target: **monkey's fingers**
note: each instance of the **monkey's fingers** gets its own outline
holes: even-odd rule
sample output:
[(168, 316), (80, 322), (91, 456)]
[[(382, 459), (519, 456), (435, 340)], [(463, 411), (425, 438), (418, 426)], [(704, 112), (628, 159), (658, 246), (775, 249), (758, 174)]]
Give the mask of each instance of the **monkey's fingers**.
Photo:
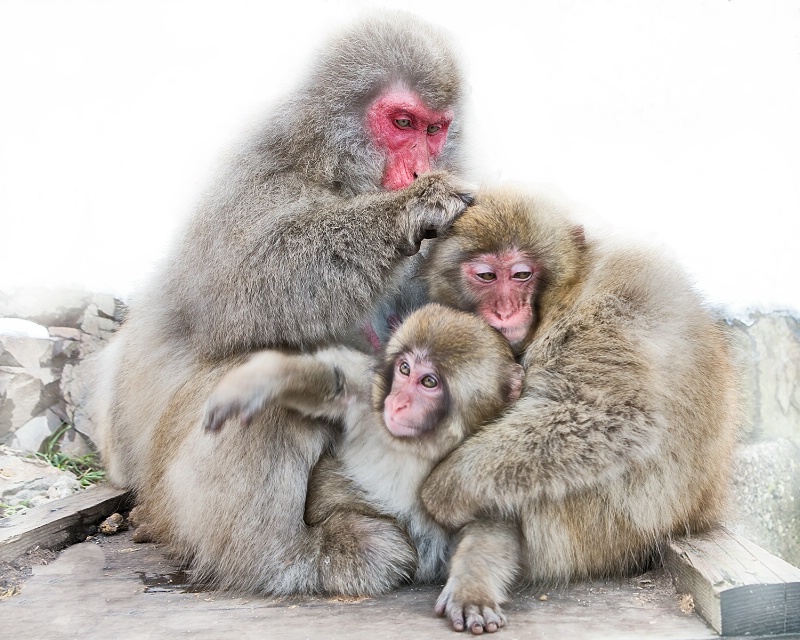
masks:
[(215, 401), (213, 397), (206, 404), (203, 417), (201, 423), (204, 431), (215, 432), (219, 431), (228, 420), (238, 415), (242, 426), (248, 426), (253, 417), (259, 412), (248, 405), (244, 408), (237, 403), (233, 402), (225, 402)]
[(219, 407), (206, 407), (201, 423), (203, 430), (210, 432), (214, 432), (219, 431), (231, 413)]
[(498, 604), (474, 604), (471, 598), (465, 595), (459, 587), (456, 579), (452, 576), (448, 581), (436, 602), (435, 609), (437, 615), (446, 617), (454, 631), (460, 632), (468, 629), (473, 635), (479, 635), (485, 632), (493, 633), (506, 625), (507, 619)]

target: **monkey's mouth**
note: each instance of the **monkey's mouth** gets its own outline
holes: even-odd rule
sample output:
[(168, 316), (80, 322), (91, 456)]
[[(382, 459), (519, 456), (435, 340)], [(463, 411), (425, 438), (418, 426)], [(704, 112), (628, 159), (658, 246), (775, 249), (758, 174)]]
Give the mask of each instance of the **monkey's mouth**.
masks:
[(509, 326), (499, 326), (492, 324), (491, 326), (500, 332), (507, 341), (513, 346), (517, 345), (523, 341), (527, 334), (527, 326), (523, 325)]

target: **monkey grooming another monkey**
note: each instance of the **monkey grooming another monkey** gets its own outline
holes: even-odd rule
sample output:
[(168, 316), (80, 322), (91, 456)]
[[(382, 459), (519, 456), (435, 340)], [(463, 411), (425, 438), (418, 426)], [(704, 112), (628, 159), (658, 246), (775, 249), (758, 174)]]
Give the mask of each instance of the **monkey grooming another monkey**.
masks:
[[(207, 430), (218, 431), (228, 418), (238, 416), (245, 427), (269, 405), (279, 405), (308, 416), (343, 421), (344, 437), (333, 453), (323, 457), (313, 471), (305, 514), (306, 525), (286, 549), (286, 564), (315, 559), (317, 564), (309, 566), (315, 591), (367, 594), (385, 591), (406, 581), (426, 582), (445, 579), (452, 539), (426, 515), (419, 500), (419, 488), (434, 466), (480, 425), (497, 416), (521, 391), (522, 373), (506, 340), (477, 317), (438, 305), (427, 305), (407, 318), (390, 341), (380, 363), (363, 353), (344, 348), (331, 348), (304, 355), (288, 355), (275, 351), (263, 351), (222, 378), (207, 401), (203, 424)], [(365, 545), (360, 532), (369, 530), (375, 522), (395, 523), (394, 536), (381, 539), (382, 546)], [(252, 425), (243, 437), (259, 438)]]
[[(446, 230), (472, 199), (453, 174), (460, 171), (462, 76), (451, 46), (439, 30), (402, 12), (370, 17), (341, 32), (329, 42), (298, 89), (270, 112), (265, 123), (236, 153), (216, 186), (206, 195), (168, 257), (143, 292), (132, 301), (124, 326), (98, 360), (92, 410), (102, 456), (112, 483), (135, 490), (142, 520), (205, 580), (218, 587), (246, 592), (292, 593), (318, 589), (303, 561), (286, 568), (287, 547), (302, 541), (304, 507), (311, 468), (340, 434), (328, 423), (281, 407), (271, 408), (256, 419), (262, 424), (245, 436), (232, 429), (213, 440), (197, 428), (197, 417), (215, 382), (251, 352), (266, 348), (310, 350), (335, 344), (362, 345), (362, 329), (372, 313), (416, 267), (421, 239)], [(380, 546), (397, 529), (378, 525), (362, 535), (362, 544)], [(366, 591), (382, 589), (381, 583), (357, 587)], [(355, 586), (340, 584), (343, 591), (357, 590)]]
[(459, 447), (435, 468), (423, 487), (422, 501), (437, 522), (449, 529), (462, 529), (462, 537), (453, 557), (448, 581), (435, 607), (455, 629), (481, 633), (496, 618), (512, 584), (519, 580), (547, 585), (585, 578), (618, 575), (643, 569), (671, 536), (702, 532), (715, 525), (723, 513), (739, 419), (738, 383), (727, 338), (677, 265), (659, 252), (620, 241), (588, 237), (555, 200), (509, 188), (485, 190), (432, 251), (425, 275), (434, 300), (479, 315), (509, 339), (526, 372), (522, 396), (509, 410)]

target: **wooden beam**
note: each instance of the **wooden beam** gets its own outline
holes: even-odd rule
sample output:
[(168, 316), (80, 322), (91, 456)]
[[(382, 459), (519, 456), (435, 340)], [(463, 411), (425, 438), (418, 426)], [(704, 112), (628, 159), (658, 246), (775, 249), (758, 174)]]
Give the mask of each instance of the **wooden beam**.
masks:
[(671, 574), (678, 592), (691, 594), (696, 611), (721, 635), (775, 635), (787, 633), (800, 633), (800, 569), (771, 554), (757, 545), (723, 528), (712, 533), (673, 541), (666, 550), (663, 561)]
[(100, 484), (86, 489), (65, 498), (49, 502), (32, 508), (23, 514), (3, 519), (0, 523), (0, 561), (10, 562), (35, 547), (53, 550), (57, 550), (85, 538), (85, 529), (114, 512), (128, 507), (131, 499), (131, 492), (112, 488), (110, 485)]

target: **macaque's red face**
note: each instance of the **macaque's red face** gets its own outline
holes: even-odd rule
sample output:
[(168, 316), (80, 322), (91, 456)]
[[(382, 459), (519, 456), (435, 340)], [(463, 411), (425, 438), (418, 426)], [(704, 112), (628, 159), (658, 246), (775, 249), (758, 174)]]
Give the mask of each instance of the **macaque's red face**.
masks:
[(533, 299), (539, 274), (534, 262), (521, 251), (515, 249), (497, 254), (493, 253), (482, 254), (462, 264), (462, 274), (469, 290), (478, 302), (476, 311), (488, 324), (501, 332), (513, 347), (519, 345), (526, 337), (534, 321)]
[(388, 191), (408, 187), (417, 176), (431, 170), (431, 163), (441, 152), (446, 141), (448, 128), (453, 118), (452, 110), (436, 111), (428, 108), (414, 92), (400, 88), (393, 88), (380, 95), (367, 109), (367, 124), (377, 147), (387, 152), (382, 184)]
[(435, 428), (446, 413), (446, 397), (441, 379), (432, 363), (426, 357), (411, 353), (404, 353), (395, 360), (391, 388), (384, 402), (384, 421), (389, 432), (398, 437), (416, 437)]

